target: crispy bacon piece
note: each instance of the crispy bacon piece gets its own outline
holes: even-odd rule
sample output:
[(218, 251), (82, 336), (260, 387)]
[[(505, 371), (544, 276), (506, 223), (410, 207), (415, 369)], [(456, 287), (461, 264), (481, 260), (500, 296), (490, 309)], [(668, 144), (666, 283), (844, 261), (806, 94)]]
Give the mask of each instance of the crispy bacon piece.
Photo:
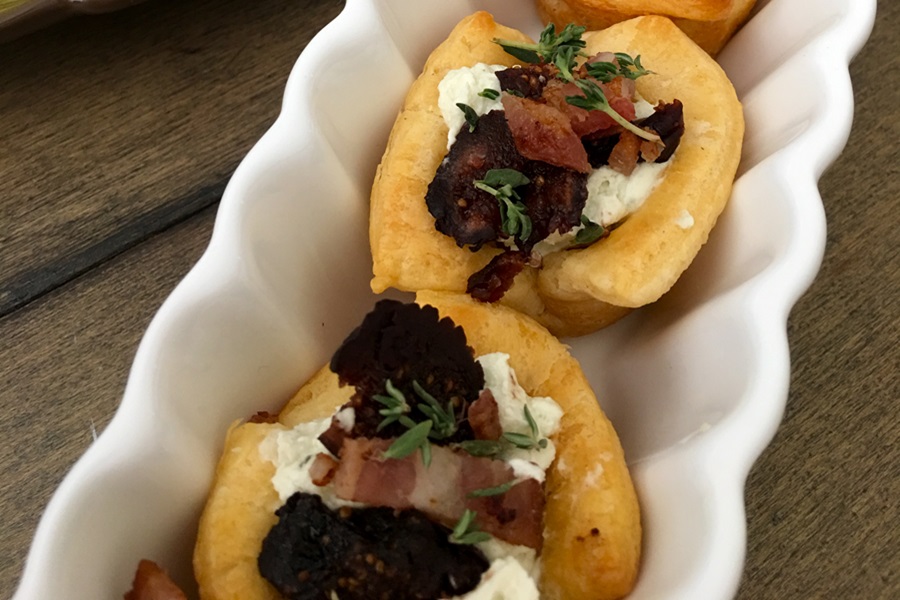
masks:
[(581, 143), (580, 138), (573, 130), (569, 117), (555, 107), (532, 100), (504, 94), (502, 101), (507, 121), (518, 152), (526, 158), (539, 161), (585, 173), (589, 173), (591, 169), (585, 150)]
[[(573, 83), (555, 80), (546, 86), (543, 97), (547, 103), (555, 107), (565, 114), (570, 119), (574, 132), (580, 137), (617, 126), (615, 120), (604, 112), (597, 110), (588, 110), (577, 107), (567, 102), (565, 97), (572, 96), (584, 96), (583, 92)], [(611, 107), (619, 114), (630, 122), (635, 118), (635, 111), (633, 101), (633, 85), (628, 85), (629, 80), (619, 77), (606, 84), (597, 82), (604, 93)]]
[(481, 440), (499, 440), (503, 432), (499, 417), (499, 408), (495, 398), (489, 389), (485, 389), (481, 393), (478, 398), (469, 408), (468, 418), (476, 439)]
[(495, 256), (486, 266), (469, 277), (467, 284), (467, 293), (477, 300), (484, 302), (492, 303), (500, 300), (503, 296), (512, 286), (515, 276), (522, 271), (527, 262), (527, 253), (510, 251)]
[(279, 519), (264, 539), (258, 561), (259, 573), (275, 587), (286, 600), (318, 600), (338, 597), (342, 600), (426, 600), (458, 596), (474, 589), (489, 565), (483, 554), (471, 545), (455, 544), (449, 541), (449, 530), (428, 520), (422, 513), (414, 510), (399, 512), (389, 508), (343, 508), (338, 511), (329, 510), (317, 495), (296, 493), (276, 513)]
[[(465, 419), (468, 404), (476, 399), (484, 384), (483, 372), (467, 343), (465, 333), (448, 318), (441, 319), (435, 307), (401, 303), (390, 299), (378, 302), (359, 327), (352, 332), (333, 355), (330, 365), (342, 385), (353, 385), (356, 391), (347, 405), (355, 409), (354, 425), (349, 435), (353, 437), (397, 437), (407, 430), (397, 422), (378, 430), (384, 418), (378, 411), (385, 407), (372, 398), (376, 395), (386, 395), (386, 381), (390, 380), (395, 388), (402, 392), (412, 411), (422, 401), (414, 390), (413, 381), (446, 406), (452, 403), (457, 420), (457, 433), (440, 443), (447, 443), (472, 438), (472, 432)], [(333, 453), (347, 433), (334, 418), (331, 428), (319, 438)]]
[(539, 549), (542, 543), (544, 495), (541, 484), (533, 479), (522, 481), (505, 493), (484, 497), (468, 497), (472, 491), (494, 488), (515, 479), (512, 469), (503, 461), (473, 456), (447, 447), (433, 446), (430, 465), (426, 467), (418, 451), (402, 459), (384, 459), (382, 454), (392, 443), (388, 440), (358, 438), (345, 440), (340, 453), (342, 459), (333, 479), (336, 494), (341, 498), (374, 506), (385, 506), (402, 510), (414, 508), (423, 512), (430, 518), (448, 527), (454, 527), (467, 508), (476, 511), (478, 527), (503, 541)]
[(613, 149), (609, 157), (609, 166), (615, 170), (627, 176), (633, 172), (638, 162), (641, 143), (641, 138), (629, 131), (622, 131), (618, 142)]
[(152, 561), (144, 559), (140, 561), (133, 581), (132, 589), (124, 595), (124, 600), (186, 600), (186, 596), (159, 565)]
[(548, 64), (532, 65), (517, 67), (511, 67), (497, 72), (496, 75), (500, 82), (501, 90), (527, 98), (536, 99), (540, 98), (547, 83), (555, 78), (558, 70), (554, 65)]

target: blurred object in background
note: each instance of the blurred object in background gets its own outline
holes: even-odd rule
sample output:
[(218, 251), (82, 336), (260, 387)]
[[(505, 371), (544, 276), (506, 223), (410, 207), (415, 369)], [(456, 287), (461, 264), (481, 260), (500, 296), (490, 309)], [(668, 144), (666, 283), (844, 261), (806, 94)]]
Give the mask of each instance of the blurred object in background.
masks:
[(61, 20), (73, 14), (90, 14), (103, 13), (138, 4), (144, 0), (0, 0), (0, 43), (9, 41), (26, 34)]

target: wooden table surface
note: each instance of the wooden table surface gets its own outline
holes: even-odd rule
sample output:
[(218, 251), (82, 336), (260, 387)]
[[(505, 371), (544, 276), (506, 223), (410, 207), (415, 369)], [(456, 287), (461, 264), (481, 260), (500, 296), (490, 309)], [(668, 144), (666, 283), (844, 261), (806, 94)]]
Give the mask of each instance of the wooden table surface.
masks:
[[(341, 0), (155, 0), (113, 14), (73, 19), (0, 47), (0, 440), (0, 515), (0, 597), (12, 596), (41, 510), (69, 468), (110, 420), (117, 406), (136, 347), (153, 314), (207, 246), (220, 194), (236, 165), (277, 116), (284, 84), (291, 66), (309, 39), (343, 8)], [(900, 426), (897, 419), (900, 253), (900, 175), (895, 154), (900, 134), (900, 1), (880, 0), (876, 31), (851, 68), (857, 105), (853, 132), (846, 150), (819, 183), (829, 223), (826, 254), (818, 278), (792, 312), (789, 328), (793, 373), (786, 414), (776, 437), (753, 469), (747, 485), (748, 552), (739, 598), (900, 598)]]

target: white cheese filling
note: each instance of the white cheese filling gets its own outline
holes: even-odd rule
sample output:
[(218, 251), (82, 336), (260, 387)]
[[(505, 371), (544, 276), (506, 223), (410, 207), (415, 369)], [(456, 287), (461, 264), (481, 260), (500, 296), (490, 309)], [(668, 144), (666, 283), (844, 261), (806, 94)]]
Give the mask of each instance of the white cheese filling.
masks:
[[(592, 222), (608, 227), (619, 222), (637, 210), (660, 182), (669, 161), (665, 163), (639, 163), (631, 175), (626, 176), (607, 166), (593, 170), (587, 182), (588, 198), (582, 214)], [(500, 99), (490, 100), (478, 95), (486, 88), (500, 91), (500, 82), (494, 73), (507, 67), (499, 65), (490, 65), (479, 63), (471, 67), (465, 67), (449, 71), (439, 85), (439, 107), (449, 130), (447, 149), (451, 147), (465, 122), (464, 112), (456, 105), (460, 103), (470, 106), (479, 117), (493, 110), (504, 110)], [(580, 225), (563, 234), (553, 233), (536, 245), (534, 249), (542, 255), (570, 247), (577, 233), (584, 227)], [(653, 105), (639, 97), (635, 102), (636, 119), (645, 118), (654, 113)], [(689, 228), (686, 218), (678, 223), (684, 228)], [(515, 241), (511, 240), (509, 245), (514, 246)]]
[[(275, 432), (262, 442), (261, 455), (274, 464), (276, 469), (272, 484), (283, 503), (296, 492), (317, 494), (330, 509), (335, 510), (343, 506), (364, 506), (337, 497), (332, 484), (318, 486), (313, 483), (309, 471), (316, 455), (329, 452), (317, 438), (331, 425), (329, 417)], [(563, 411), (551, 397), (530, 397), (518, 382), (515, 371), (509, 366), (509, 354), (493, 353), (476, 358), (484, 372), (486, 389), (490, 390), (498, 405), (499, 419), (503, 431), (529, 435), (533, 434), (524, 411), (527, 407), (537, 426), (539, 438), (547, 438), (558, 431)], [(458, 598), (460, 600), (537, 600), (539, 596), (536, 584), (540, 571), (540, 562), (534, 549), (493, 539), (476, 545), (491, 563), (476, 589)], [(548, 438), (545, 447), (529, 449), (511, 447), (498, 458), (508, 462), (517, 478), (533, 478), (543, 482), (546, 470), (555, 459), (555, 446)], [(355, 420), (353, 409), (343, 409), (335, 413), (342, 428), (351, 429)]]
[[(495, 72), (507, 68), (501, 65), (489, 65), (482, 62), (470, 67), (465, 67), (449, 71), (438, 85), (439, 97), (438, 106), (449, 130), (447, 148), (449, 150), (466, 121), (464, 112), (456, 105), (460, 103), (468, 105), (480, 116), (494, 110), (504, 110), (499, 98), (500, 84)], [(494, 90), (498, 96), (495, 100), (478, 95), (486, 89)]]

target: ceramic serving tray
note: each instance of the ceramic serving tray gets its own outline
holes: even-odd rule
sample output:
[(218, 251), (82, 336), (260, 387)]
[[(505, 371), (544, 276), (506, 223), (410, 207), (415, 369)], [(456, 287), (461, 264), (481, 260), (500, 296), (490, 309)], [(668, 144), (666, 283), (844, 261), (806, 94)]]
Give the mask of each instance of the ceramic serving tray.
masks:
[[(140, 344), (120, 407), (113, 421), (67, 476), (43, 514), (15, 600), (122, 598), (140, 558), (157, 560), (190, 593), (196, 592), (190, 565), (196, 525), (229, 423), (262, 410), (275, 410), (322, 364), (373, 304), (367, 235), (368, 191), (399, 105), (427, 55), (463, 16), (481, 8), (493, 12), (498, 21), (536, 35), (542, 28), (532, 4), (521, 0), (348, 0), (345, 10), (306, 47), (287, 80), (281, 115), (236, 170), (224, 194), (208, 250), (159, 310)], [(744, 105), (747, 131), (739, 174), (730, 203), (697, 260), (667, 296), (606, 330), (569, 342), (621, 437), (641, 500), (645, 534), (643, 564), (632, 599), (731, 598), (739, 585), (745, 549), (744, 484), (751, 466), (774, 434), (786, 403), (790, 370), (786, 332), (787, 314), (817, 273), (825, 243), (825, 220), (816, 180), (843, 148), (852, 120), (852, 94), (847, 64), (871, 32), (876, 0), (773, 0), (761, 2), (752, 19), (719, 56)]]

